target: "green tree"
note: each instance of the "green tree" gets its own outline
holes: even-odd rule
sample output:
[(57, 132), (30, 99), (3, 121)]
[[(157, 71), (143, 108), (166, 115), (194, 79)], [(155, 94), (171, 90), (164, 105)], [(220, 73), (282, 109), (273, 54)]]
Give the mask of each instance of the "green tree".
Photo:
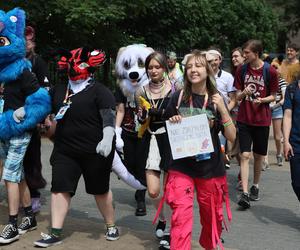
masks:
[(300, 25), (300, 1), (298, 0), (267, 0), (267, 1), (274, 9), (278, 14), (279, 15), (280, 25), (278, 37), (278, 44), (280, 52), (285, 50), (286, 43), (288, 39), (288, 35), (295, 35), (298, 31), (299, 33)]
[(119, 40), (125, 36), (116, 28), (117, 21), (125, 19), (126, 15), (121, 4), (123, 1), (88, 0), (83, 1), (79, 0), (60, 0), (38, 1), (27, 1), (17, 0), (2, 4), (4, 9), (8, 10), (16, 6), (23, 8), (27, 13), (28, 23), (34, 25), (36, 29), (39, 50), (46, 50), (58, 47), (73, 48), (84, 45), (102, 48), (111, 52), (111, 48), (116, 49), (119, 45)]
[(280, 17), (280, 19), (286, 27), (287, 29), (288, 30), (294, 33), (299, 31), (300, 27), (300, 11), (299, 13), (300, 7), (300, 1), (298, 0), (267, 0), (268, 3), (273, 6), (273, 7), (278, 13)]
[(224, 50), (228, 50), (233, 47), (240, 45), (247, 40), (251, 38), (262, 39), (268, 51), (276, 48), (278, 24), (278, 17), (264, 1), (258, 0), (246, 1), (248, 0), (204, 0), (200, 1), (180, 0), (160, 0), (152, 3), (147, 12), (143, 13), (138, 17), (134, 16), (128, 18), (129, 22), (125, 22), (123, 28), (130, 31), (136, 37), (144, 37), (146, 43), (156, 47), (166, 47), (173, 49), (188, 50), (192, 48), (206, 48), (213, 44), (220, 46)]
[(53, 47), (63, 47), (72, 48), (84, 45), (99, 47), (114, 55), (119, 47), (134, 42), (143, 42), (152, 47), (187, 51), (193, 48), (205, 48), (213, 44), (219, 46), (224, 50), (240, 45), (248, 39), (257, 38), (262, 40), (268, 50), (275, 50), (278, 27), (278, 17), (264, 1), (258, 0), (200, 0), (159, 0), (155, 1), (137, 0), (122, 1), (118, 0), (61, 0), (33, 1), (15, 0), (0, 4), (1, 9), (7, 9), (19, 6), (26, 10), (30, 22), (36, 25), (39, 49), (47, 50)]

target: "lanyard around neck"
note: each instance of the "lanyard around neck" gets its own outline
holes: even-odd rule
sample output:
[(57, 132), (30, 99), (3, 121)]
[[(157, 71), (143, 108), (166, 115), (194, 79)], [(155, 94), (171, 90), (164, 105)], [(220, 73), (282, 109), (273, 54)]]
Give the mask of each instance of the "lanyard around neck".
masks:
[(63, 103), (66, 104), (70, 104), (71, 103), (70, 98), (76, 94), (72, 93), (72, 95), (70, 92), (71, 88), (70, 84), (68, 84), (65, 96)]

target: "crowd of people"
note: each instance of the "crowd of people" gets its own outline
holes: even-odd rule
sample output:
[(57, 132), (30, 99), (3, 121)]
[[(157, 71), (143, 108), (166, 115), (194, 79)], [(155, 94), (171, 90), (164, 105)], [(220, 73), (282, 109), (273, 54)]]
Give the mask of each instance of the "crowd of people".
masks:
[[(293, 43), (287, 46), (286, 59), (263, 60), (263, 46), (260, 40), (251, 40), (231, 51), (231, 73), (222, 69), (223, 52), (217, 47), (211, 47), (204, 50), (192, 50), (180, 64), (175, 52), (161, 53), (150, 48), (129, 46), (125, 48), (143, 49), (144, 58), (136, 61), (137, 72), (128, 72), (129, 86), (122, 82), (122, 73), (117, 73), (119, 85), (114, 95), (107, 87), (95, 80), (94, 73), (105, 61), (105, 53), (101, 50), (82, 47), (74, 50), (59, 50), (58, 70), (68, 79), (58, 83), (49, 83), (45, 64), (34, 52), (34, 29), (28, 26), (25, 33), (20, 32), (16, 41), (8, 36), (10, 42), (18, 43), (20, 51), (16, 60), (30, 60), (32, 67), (26, 64), (20, 69), (13, 65), (16, 75), (7, 77), (0, 64), (1, 119), (12, 110), (10, 123), (21, 125), (29, 118), (31, 104), (37, 111), (40, 106), (48, 108), (39, 109), (41, 114), (32, 125), (9, 135), (0, 132), (1, 176), (5, 183), (8, 195), (8, 222), (0, 235), (0, 244), (8, 244), (18, 240), (20, 235), (37, 228), (36, 214), (41, 206), (39, 189), (45, 186), (41, 170), (41, 135), (46, 135), (54, 142), (50, 162), (52, 169), (51, 194), (51, 228), (49, 234), (42, 233), (42, 238), (34, 242), (34, 246), (49, 247), (62, 243), (62, 230), (72, 197), (75, 195), (79, 179), (83, 175), (86, 192), (94, 196), (98, 208), (104, 219), (107, 229), (105, 237), (110, 241), (119, 240), (119, 231), (115, 223), (115, 213), (110, 182), (111, 170), (122, 175), (124, 181), (136, 189), (135, 198), (137, 204), (135, 216), (145, 216), (147, 212), (145, 198), (147, 193), (157, 212), (154, 221), (158, 220), (155, 230), (156, 237), (160, 239), (160, 249), (191, 250), (191, 244), (193, 221), (194, 193), (196, 194), (200, 212), (200, 223), (202, 227), (199, 243), (205, 249), (223, 248), (221, 234), (225, 227), (223, 207), (225, 202), (228, 221), (232, 218), (229, 202), (226, 169), (230, 169), (230, 161), (235, 157), (240, 168), (237, 178), (237, 189), (241, 192), (237, 203), (244, 210), (249, 209), (253, 201), (260, 200), (260, 183), (261, 171), (267, 169), (269, 132), (272, 123), (276, 149), (276, 159), (279, 167), (283, 165), (283, 158), (290, 161), (292, 186), (297, 197), (300, 202), (300, 129), (299, 125), (300, 79), (299, 47)], [(179, 158), (174, 158), (166, 124), (179, 126), (185, 120), (196, 116), (202, 117), (210, 132), (210, 136), (206, 143), (211, 144), (213, 151), (205, 151)], [(123, 47), (118, 53), (116, 70), (120, 65), (128, 70), (135, 59), (128, 61), (122, 59)], [(253, 184), (248, 188), (250, 160), (253, 156)], [(26, 213), (19, 225), (18, 218), (20, 203)], [(44, 101), (51, 100), (50, 104), (32, 98), (46, 89), (41, 96)], [(1, 60), (11, 66), (10, 53)], [(145, 81), (140, 85), (140, 75), (145, 76)], [(3, 24), (0, 28), (0, 33), (8, 27)], [(26, 38), (27, 54), (25, 47)]]

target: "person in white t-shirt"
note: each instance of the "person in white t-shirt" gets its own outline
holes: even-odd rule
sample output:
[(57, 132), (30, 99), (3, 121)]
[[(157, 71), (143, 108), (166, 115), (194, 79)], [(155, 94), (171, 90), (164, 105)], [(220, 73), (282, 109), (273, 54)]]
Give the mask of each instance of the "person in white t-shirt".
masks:
[[(221, 69), (222, 56), (220, 52), (216, 49), (211, 49), (205, 52), (207, 60), (210, 64), (214, 72), (216, 83), (217, 90), (221, 93), (229, 111), (231, 111), (236, 105), (235, 95), (236, 91), (235, 87), (233, 85), (234, 79), (232, 75), (228, 72)], [(226, 140), (224, 136), (220, 135), (220, 140), (222, 147), (225, 153)], [(228, 170), (230, 168), (229, 157), (225, 154), (224, 157), (225, 162), (225, 166)]]

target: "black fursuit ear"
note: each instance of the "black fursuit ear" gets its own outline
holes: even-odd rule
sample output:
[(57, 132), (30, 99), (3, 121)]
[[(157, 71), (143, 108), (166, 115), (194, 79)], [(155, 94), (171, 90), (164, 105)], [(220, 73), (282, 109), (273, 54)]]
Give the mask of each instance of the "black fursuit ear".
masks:
[(58, 56), (57, 55), (66, 57), (68, 59), (72, 57), (72, 53), (68, 50), (63, 48), (59, 48), (55, 50), (54, 50), (52, 55), (54, 56)]
[(86, 62), (87, 62), (89, 57), (89, 52), (92, 50), (88, 47), (83, 47), (81, 53), (80, 57), (81, 61)]

